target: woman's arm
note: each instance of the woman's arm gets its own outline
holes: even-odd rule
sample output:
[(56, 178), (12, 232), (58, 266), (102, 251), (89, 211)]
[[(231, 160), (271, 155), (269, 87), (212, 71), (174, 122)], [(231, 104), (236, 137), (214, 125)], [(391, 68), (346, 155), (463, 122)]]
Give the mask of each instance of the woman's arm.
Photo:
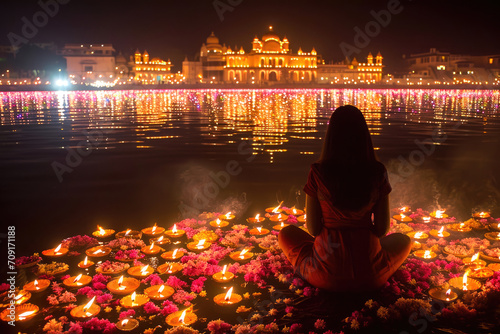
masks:
[(390, 225), (390, 215), (389, 200), (389, 196), (387, 195), (382, 197), (378, 200), (374, 206), (373, 214), (374, 216), (374, 233), (379, 237), (385, 236), (389, 229)]
[(314, 236), (319, 235), (323, 226), (322, 220), (322, 216), (321, 207), (319, 202), (316, 198), (306, 195), (306, 226), (309, 232)]

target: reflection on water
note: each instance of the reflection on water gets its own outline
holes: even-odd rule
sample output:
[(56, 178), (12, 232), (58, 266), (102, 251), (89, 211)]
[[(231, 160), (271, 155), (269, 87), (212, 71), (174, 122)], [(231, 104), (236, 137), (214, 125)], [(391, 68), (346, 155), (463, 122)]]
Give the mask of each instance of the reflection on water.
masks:
[[(123, 146), (127, 148), (147, 149), (181, 143), (208, 146), (217, 146), (235, 143), (242, 140), (250, 140), (253, 146), (253, 154), (265, 153), (271, 156), (284, 152), (297, 146), (289, 142), (313, 142), (309, 145), (300, 144), (300, 154), (311, 154), (319, 151), (319, 143), (331, 111), (340, 105), (349, 104), (355, 105), (364, 112), (371, 134), (379, 137), (396, 125), (405, 127), (406, 136), (423, 135), (431, 128), (445, 129), (447, 125), (457, 122), (461, 124), (471, 123), (482, 128), (480, 132), (485, 133), (498, 125), (499, 91), (447, 90), (345, 90), (174, 90), (158, 91), (92, 91), (70, 92), (25, 92), (3, 93), (0, 101), (1, 117), (2, 145), (10, 146), (21, 138), (25, 144), (27, 139), (41, 148), (74, 147), (81, 138), (81, 130), (102, 129), (107, 135), (106, 143), (96, 149), (111, 149)], [(45, 130), (38, 136), (21, 137), (36, 124)], [(378, 150), (382, 143), (374, 139)]]

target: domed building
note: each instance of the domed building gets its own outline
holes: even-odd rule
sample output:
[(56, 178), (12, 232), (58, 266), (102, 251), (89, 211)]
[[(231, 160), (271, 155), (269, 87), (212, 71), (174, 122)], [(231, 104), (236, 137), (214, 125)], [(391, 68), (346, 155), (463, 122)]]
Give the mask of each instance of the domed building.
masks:
[(166, 61), (159, 58), (154, 58), (150, 59), (149, 53), (145, 50), (143, 54), (138, 50), (134, 54), (132, 66), (132, 71), (134, 74), (134, 78), (135, 82), (145, 84), (154, 84), (165, 83), (170, 79), (171, 73), (170, 71), (172, 66), (170, 60)]

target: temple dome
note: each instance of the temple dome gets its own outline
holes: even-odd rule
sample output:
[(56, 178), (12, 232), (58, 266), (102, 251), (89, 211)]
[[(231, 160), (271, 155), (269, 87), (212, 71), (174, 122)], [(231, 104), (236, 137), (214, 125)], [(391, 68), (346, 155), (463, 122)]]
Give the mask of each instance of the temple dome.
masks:
[(210, 36), (207, 38), (206, 43), (209, 44), (219, 44), (219, 39), (215, 36), (213, 32), (212, 32)]

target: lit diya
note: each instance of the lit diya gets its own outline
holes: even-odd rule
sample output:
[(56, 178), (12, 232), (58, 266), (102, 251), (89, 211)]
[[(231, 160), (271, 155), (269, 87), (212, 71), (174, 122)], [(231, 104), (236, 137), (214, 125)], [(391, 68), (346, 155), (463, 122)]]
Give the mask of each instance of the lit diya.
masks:
[(167, 285), (161, 284), (163, 285), (154, 285), (144, 290), (145, 294), (151, 299), (160, 301), (168, 298), (173, 295), (175, 291), (174, 290), (173, 288)]
[(228, 293), (224, 293), (216, 295), (213, 299), (215, 303), (221, 306), (229, 306), (234, 305), (242, 301), (242, 296), (238, 294), (232, 293), (234, 287), (230, 287), (227, 292)]
[(399, 208), (399, 212), (405, 214), (410, 212), (410, 207), (408, 206), (402, 206), (404, 207)]
[(140, 285), (140, 281), (134, 278), (130, 277), (124, 278), (124, 276), (119, 277), (121, 278), (115, 279), (107, 283), (107, 289), (112, 293), (124, 295), (129, 294), (135, 291)]
[(229, 225), (229, 222), (224, 220), (222, 220), (219, 218), (218, 218), (214, 221), (210, 221), (209, 225), (210, 224), (213, 228), (214, 227), (220, 228), (225, 227)]
[(103, 229), (101, 226), (97, 225), (98, 230), (93, 232), (92, 231), (92, 235), (98, 238), (105, 238), (110, 236), (114, 234), (115, 232), (115, 230), (111, 229)]
[(115, 237), (117, 238), (115, 239), (124, 238), (124, 237), (126, 238), (141, 239), (142, 235), (142, 233), (143, 232), (134, 230), (128, 229), (127, 230), (118, 232)]
[(496, 224), (498, 223), (491, 223), (493, 224), (489, 224), (489, 227), (491, 230), (500, 231), (500, 223)]
[(124, 331), (131, 331), (135, 329), (139, 326), (139, 321), (136, 319), (131, 318), (127, 318), (121, 320), (116, 323), (116, 326), (119, 330)]
[(155, 238), (153, 238), (149, 239), (150, 244), (155, 243), (153, 244), (159, 245), (163, 245), (170, 244), (171, 242), (171, 240), (163, 235), (160, 236)]
[(156, 223), (155, 223), (153, 227), (150, 227), (142, 229), (142, 233), (148, 236), (155, 236), (163, 234), (165, 232), (165, 228), (161, 227), (158, 227)]
[(480, 259), (479, 258), (479, 253), (476, 253), (476, 254), (469, 258), (464, 258), (463, 260), (464, 264), (468, 266), (472, 266), (476, 268), (480, 267), (484, 267), (486, 266), (486, 262)]
[(448, 302), (454, 301), (458, 297), (457, 293), (454, 292), (450, 289), (446, 290), (441, 288), (433, 288), (429, 290), (429, 294), (432, 298), (443, 301)]
[(296, 209), (295, 207), (291, 207), (293, 208), (290, 208), (286, 210), (285, 209), (286, 214), (290, 215), (299, 216), (304, 214), (304, 211), (299, 209)]
[(198, 241), (194, 241), (187, 244), (187, 248), (191, 250), (198, 251), (200, 251), (208, 249), (211, 245), (212, 244), (208, 242), (204, 242), (207, 241), (204, 239), (202, 239)]
[(63, 248), (61, 243), (55, 248), (42, 251), (42, 254), (48, 257), (59, 257), (63, 256), (68, 253), (69, 250), (67, 248)]
[(245, 248), (241, 251), (237, 251), (230, 253), (231, 260), (232, 259), (236, 261), (244, 261), (249, 259), (253, 257), (254, 255), (254, 253), (248, 251), (250, 250)]
[(141, 252), (148, 255), (152, 255), (157, 254), (162, 251), (164, 251), (164, 249), (157, 245), (156, 246), (154, 242), (149, 246), (146, 246), (142, 248), (141, 247)]
[(75, 318), (81, 318), (79, 319), (89, 318), (97, 315), (100, 311), (100, 306), (94, 303), (96, 296), (95, 296), (85, 305), (81, 305), (71, 309), (70, 314)]
[(181, 258), (186, 254), (182, 251), (178, 249), (175, 249), (175, 250), (162, 253), (161, 256), (163, 259), (170, 260), (177, 260)]
[(41, 292), (45, 290), (50, 284), (50, 280), (46, 279), (42, 279), (36, 280), (36, 279), (33, 281), (28, 283), (23, 286), (23, 290), (25, 290), (31, 292)]
[(424, 240), (428, 238), (428, 234), (427, 234), (423, 232), (411, 232), (407, 234), (410, 238), (412, 238), (416, 240)]
[(401, 222), (411, 222), (413, 221), (412, 218), (409, 217), (402, 213), (398, 214), (400, 215), (394, 215), (393, 218)]
[(157, 271), (161, 274), (165, 274), (165, 273), (169, 274), (173, 274), (178, 272), (182, 270), (183, 269), (183, 265), (177, 262), (168, 262), (159, 266), (158, 265)]
[(219, 215), (219, 218), (227, 220), (231, 220), (235, 218), (235, 215), (232, 214), (232, 212), (229, 212), (223, 215)]
[(472, 268), (468, 273), (470, 277), (480, 280), (484, 280), (489, 278), (493, 276), (494, 272), (491, 268), (483, 267), (475, 267), (477, 268)]
[(427, 216), (421, 218), (422, 222), (427, 224), (428, 222), (429, 224), (432, 218)]
[(437, 255), (436, 253), (430, 250), (418, 250), (413, 253), (416, 257), (426, 260), (434, 259)]
[(275, 230), (279, 231), (285, 227), (289, 225), (290, 224), (284, 224), (284, 222), (282, 222), (278, 225), (274, 225), (273, 228)]
[(105, 246), (96, 246), (91, 248), (90, 248), (85, 251), (86, 255), (90, 256), (91, 257), (104, 257), (108, 255), (112, 250), (112, 248)]
[(212, 275), (212, 277), (216, 282), (223, 283), (227, 282), (233, 279), (234, 278), (234, 274), (230, 272), (227, 272), (227, 265), (224, 265), (224, 266), (221, 272), (218, 272)]
[(475, 212), (473, 215), (474, 218), (478, 218), (483, 219), (488, 218), (490, 217), (490, 213), (489, 212), (485, 212), (483, 211), (481, 212)]
[[(28, 291), (23, 290), (19, 291), (16, 290), (17, 294), (13, 297), (12, 298), (10, 293), (6, 296), (4, 297), (3, 302), (11, 303), (12, 299), (15, 305), (20, 305), (28, 301), (31, 297), (31, 293)], [(3, 306), (1, 307), (6, 306), (8, 305), (2, 305)]]
[(179, 238), (185, 235), (185, 230), (179, 229), (178, 230), (176, 225), (175, 223), (171, 230), (168, 230), (164, 232), (166, 235), (172, 238)]
[(437, 219), (443, 219), (449, 217), (447, 216), (449, 215), (445, 214), (445, 210), (437, 210), (435, 211), (430, 213), (430, 216)]
[(78, 265), (79, 268), (85, 269), (90, 267), (95, 264), (94, 263), (94, 262), (88, 260), (88, 256), (86, 256), (84, 260), (79, 262)]
[(497, 241), (500, 240), (500, 232), (487, 232), (489, 233), (485, 233), (484, 236), (488, 239), (493, 241)]
[(448, 225), (447, 229), (457, 232), (469, 232), (473, 229), (468, 224), (462, 223), (458, 223), (456, 224), (452, 224)]
[(252, 229), (248, 232), (252, 235), (257, 236), (262, 236), (268, 234), (270, 231), (268, 229), (260, 227), (257, 227)]
[(464, 291), (473, 291), (477, 290), (481, 287), (481, 283), (478, 281), (474, 279), (470, 278), (468, 278), (468, 273), (466, 272), (463, 277), (456, 277), (452, 278), (449, 280), (449, 284), (455, 288)]
[(0, 315), (1, 320), (8, 322), (13, 321), (21, 321), (28, 320), (32, 318), (37, 314), (39, 310), (39, 306), (29, 303), (19, 305), (15, 306), (14, 310), (7, 308), (2, 311)]
[(418, 250), (422, 248), (422, 244), (419, 241), (413, 240), (411, 244), (411, 250), (416, 251), (414, 250)]
[(195, 313), (190, 310), (192, 309), (187, 309), (187, 310), (175, 312), (167, 316), (165, 320), (167, 324), (174, 327), (181, 326), (188, 326), (196, 322), (198, 318), (197, 317)]
[(279, 222), (284, 221), (288, 219), (288, 216), (284, 214), (280, 213), (279, 214), (271, 216), (270, 219), (271, 221), (275, 222)]
[(444, 231), (444, 226), (443, 226), (438, 230), (433, 229), (428, 233), (434, 237), (441, 238), (445, 238), (450, 236), (450, 233), (446, 231)]
[(120, 299), (120, 305), (126, 308), (132, 308), (139, 307), (149, 302), (149, 298), (147, 295), (143, 294), (138, 294), (137, 295), (135, 291), (130, 295), (128, 295)]
[(72, 276), (63, 280), (63, 284), (68, 287), (82, 287), (87, 285), (92, 281), (92, 277), (87, 275), (80, 274), (76, 276)]
[(278, 213), (282, 211), (281, 206), (283, 202), (282, 200), (279, 205), (277, 207), (273, 207), (267, 208), (264, 210), (269, 213)]
[(146, 277), (150, 275), (155, 272), (154, 268), (148, 265), (144, 266), (135, 266), (128, 269), (127, 272), (129, 275), (140, 278)]
[(265, 219), (265, 217), (261, 217), (260, 214), (258, 214), (254, 217), (247, 218), (247, 222), (252, 223), (259, 223), (264, 221)]
[(219, 238), (219, 237), (215, 232), (208, 230), (206, 231), (202, 231), (197, 233), (193, 236), (193, 240), (198, 241), (204, 239), (205, 239), (205, 241), (212, 243), (216, 242)]
[(305, 223), (306, 221), (306, 214), (302, 215), (304, 216), (300, 216), (296, 219), (300, 222)]

